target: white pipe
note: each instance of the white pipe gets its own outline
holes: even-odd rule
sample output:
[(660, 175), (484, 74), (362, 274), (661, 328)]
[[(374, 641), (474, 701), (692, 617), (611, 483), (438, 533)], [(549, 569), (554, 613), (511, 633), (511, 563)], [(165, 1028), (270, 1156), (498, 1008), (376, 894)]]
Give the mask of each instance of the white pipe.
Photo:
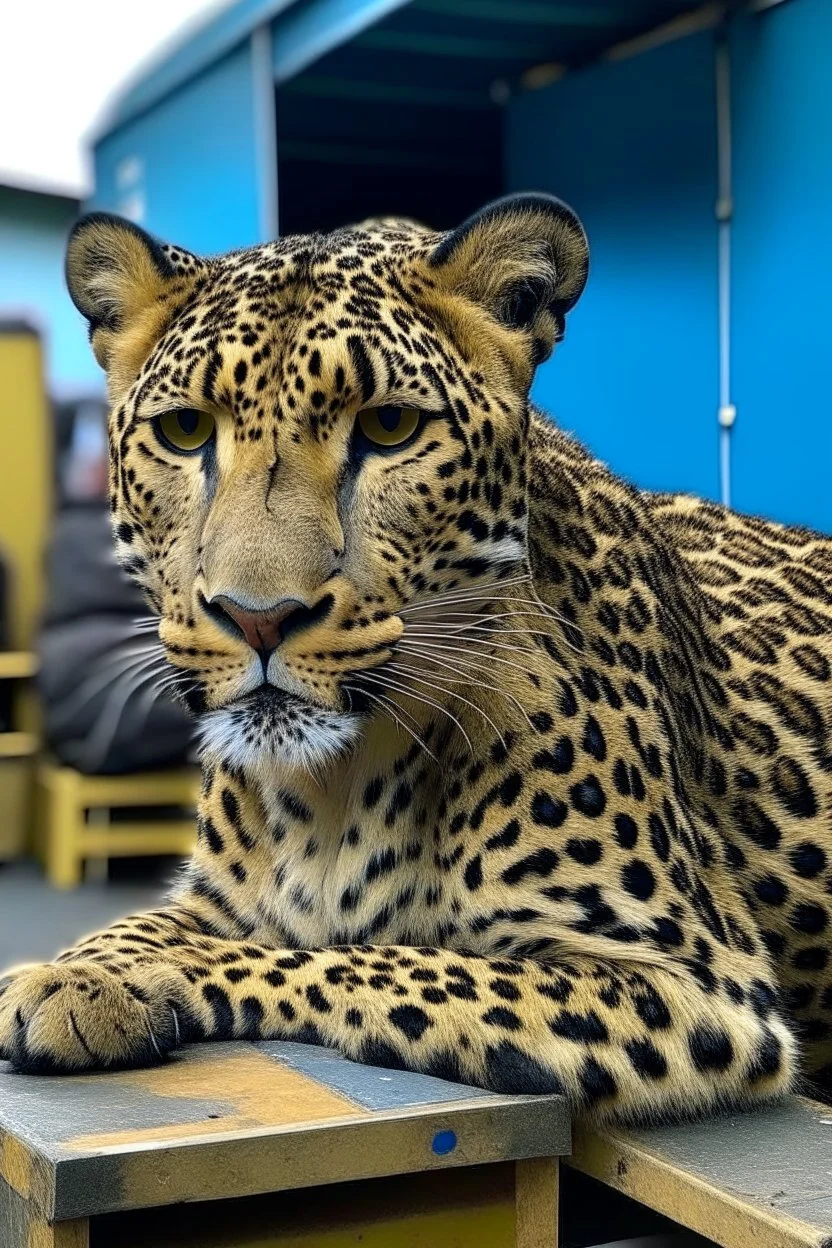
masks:
[(736, 409), (731, 400), (731, 227), (733, 213), (730, 79), (730, 50), (725, 33), (717, 39), (715, 59), (718, 181), (718, 198), (716, 208), (718, 224), (718, 284), (719, 428), (720, 497), (724, 506), (731, 506), (731, 430), (736, 417)]
[(729, 221), (721, 221), (718, 226), (719, 276), (719, 413), (720, 499), (725, 506), (731, 507), (731, 429), (737, 412), (730, 400), (730, 259), (731, 227)]
[(261, 243), (272, 241), (278, 237), (279, 224), (278, 213), (278, 178), (275, 85), (272, 57), (272, 36), (270, 24), (266, 23), (255, 29), (251, 36), (251, 46), (256, 170), (258, 194), (258, 218)]

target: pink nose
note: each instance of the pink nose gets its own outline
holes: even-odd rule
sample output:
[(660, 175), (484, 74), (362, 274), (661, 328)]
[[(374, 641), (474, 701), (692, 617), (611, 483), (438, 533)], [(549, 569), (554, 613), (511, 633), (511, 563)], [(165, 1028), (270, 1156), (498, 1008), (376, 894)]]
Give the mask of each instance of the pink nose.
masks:
[(308, 614), (305, 604), (295, 599), (284, 599), (266, 609), (251, 611), (225, 595), (218, 595), (211, 600), (211, 604), (225, 613), (238, 627), (251, 647), (260, 654), (269, 654), (277, 648), (289, 631), (289, 621), (294, 615), (299, 618), (292, 622), (292, 627)]

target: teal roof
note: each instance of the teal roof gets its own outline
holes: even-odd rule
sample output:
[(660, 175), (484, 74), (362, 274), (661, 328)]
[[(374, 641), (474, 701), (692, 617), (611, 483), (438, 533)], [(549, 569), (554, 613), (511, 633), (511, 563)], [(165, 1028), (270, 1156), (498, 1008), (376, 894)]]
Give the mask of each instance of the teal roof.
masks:
[[(572, 67), (591, 62), (607, 48), (702, 7), (699, 0), (493, 0), (236, 0), (199, 27), (187, 29), (178, 43), (122, 92), (98, 128), (98, 138), (141, 114), (247, 39), (260, 26), (271, 26), (275, 80), (279, 84), (306, 77), (297, 87), (306, 94), (330, 99), (356, 92), (413, 93), (414, 103), (421, 93), (463, 103), (477, 97), (482, 104), (495, 80), (515, 82), (526, 69), (549, 61)], [(313, 77), (304, 73), (314, 64)]]
[(186, 82), (243, 41), (259, 26), (270, 23), (281, 13), (300, 2), (300, 0), (238, 0), (215, 13), (209, 20), (195, 28), (190, 26), (179, 40), (139, 78), (123, 90), (97, 127), (99, 135), (114, 129), (155, 104), (158, 100)]

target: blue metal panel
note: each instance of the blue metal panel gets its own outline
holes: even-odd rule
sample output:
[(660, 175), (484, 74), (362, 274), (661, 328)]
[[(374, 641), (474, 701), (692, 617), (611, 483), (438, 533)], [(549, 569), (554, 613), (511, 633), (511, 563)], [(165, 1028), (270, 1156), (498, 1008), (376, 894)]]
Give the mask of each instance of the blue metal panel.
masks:
[(259, 131), (255, 121), (255, 89), (250, 41), (158, 103), (157, 107), (101, 138), (95, 149), (96, 189), (92, 207), (129, 214), (154, 233), (196, 251), (209, 253), (257, 243), (261, 235), (257, 149)]
[(410, 0), (309, 0), (287, 13), (284, 20), (273, 26), (273, 58), (276, 82), (284, 82), (336, 47), (348, 41), (371, 25), (408, 4)]
[(212, 20), (188, 32), (182, 43), (122, 94), (99, 126), (100, 136), (155, 104), (161, 98), (183, 84), (239, 45), (259, 26), (269, 23), (298, 0), (237, 0), (232, 4), (223, 7)]
[[(292, 73), (403, 5), (410, 0), (239, 0), (223, 9), (210, 21), (190, 31), (182, 43), (121, 95), (99, 126), (99, 136), (117, 127), (144, 111), (241, 44), (257, 27), (271, 25), (274, 32), (276, 68), (295, 61), (296, 67), (287, 70)], [(298, 13), (286, 11), (297, 7)]]
[(671, 16), (695, 7), (700, 0), (606, 0), (602, 8), (585, 3), (580, 7), (552, 5), (543, 0), (372, 0), (301, 0), (275, 24), (276, 65), (282, 80), (319, 57), (325, 58), (313, 73), (364, 84), (395, 85), (436, 92), (476, 92), (487, 101), (495, 80), (518, 78), (525, 69), (549, 61), (585, 64), (611, 45), (639, 34)]
[(739, 414), (734, 429), (734, 500), (737, 507), (832, 532), (832, 403), (829, 384), (832, 187), (832, 83), (829, 54), (832, 43), (832, 6), (828, 0), (792, 0), (763, 14), (737, 22), (732, 40), (734, 135), (733, 320), (733, 391)]
[(600, 66), (570, 76), (549, 88), (521, 96), (508, 107), (507, 174), (510, 189), (547, 189), (571, 203), (587, 226), (592, 256), (589, 285), (568, 324), (566, 341), (539, 373), (533, 396), (615, 470), (645, 487), (684, 490), (716, 498), (718, 493), (717, 247), (714, 214), (716, 179), (713, 37), (702, 33), (621, 63)]

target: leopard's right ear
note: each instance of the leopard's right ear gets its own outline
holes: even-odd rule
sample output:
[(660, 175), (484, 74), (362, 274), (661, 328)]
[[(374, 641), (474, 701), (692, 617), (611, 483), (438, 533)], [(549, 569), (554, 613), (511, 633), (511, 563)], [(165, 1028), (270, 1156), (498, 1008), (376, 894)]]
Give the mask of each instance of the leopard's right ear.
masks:
[(68, 239), (65, 267), (67, 286), (74, 304), (89, 322), (91, 343), (97, 361), (110, 372), (116, 355), (128, 356), (132, 362), (143, 348), (149, 349), (172, 299), (188, 287), (187, 277), (196, 273), (204, 264), (200, 259), (177, 248), (166, 248), (145, 231), (130, 221), (109, 214), (93, 213), (80, 219), (73, 228)]
[(433, 274), (439, 284), (483, 307), (500, 323), (528, 339), (532, 367), (546, 359), (564, 332), (565, 315), (572, 309), (582, 293), (588, 276), (589, 253), (586, 233), (574, 211), (552, 195), (541, 193), (510, 194), (484, 207), (456, 229), (444, 235), (429, 260)]

